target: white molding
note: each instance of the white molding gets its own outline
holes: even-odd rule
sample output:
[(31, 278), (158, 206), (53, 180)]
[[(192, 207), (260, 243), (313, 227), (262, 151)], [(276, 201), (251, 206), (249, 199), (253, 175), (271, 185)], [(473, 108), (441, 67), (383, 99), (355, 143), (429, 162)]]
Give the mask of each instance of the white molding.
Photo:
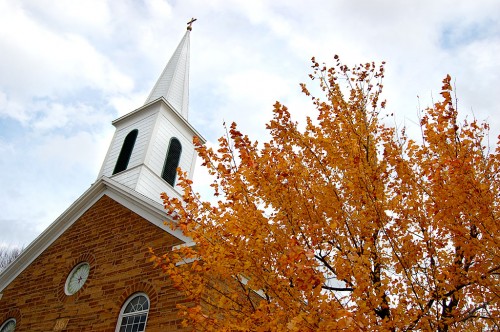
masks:
[(172, 251), (178, 250), (185, 247), (192, 247), (196, 245), (197, 244), (193, 241), (189, 241), (191, 242), (186, 242), (182, 244), (178, 245), (172, 247)]
[[(266, 297), (266, 296), (263, 290), (255, 290), (250, 288), (252, 291), (261, 297), (265, 299)], [(242, 283), (246, 286), (248, 284), (249, 280), (249, 279), (240, 274), (239, 277)], [(235, 275), (234, 278), (238, 279)]]
[(195, 136), (199, 137), (199, 138), (203, 144), (206, 143), (205, 138), (200, 134), (198, 132), (181, 114), (176, 111), (173, 107), (164, 97), (161, 97), (149, 103), (148, 103), (137, 109), (111, 122), (116, 127), (118, 123), (141, 112), (146, 109), (155, 104), (163, 102), (167, 107), (171, 114), (173, 114), (175, 118), (182, 122), (188, 129), (192, 131)]
[(141, 313), (146, 314), (146, 320), (144, 323), (146, 327), (147, 323), (147, 319), (149, 315), (149, 311), (151, 308), (151, 301), (149, 297), (146, 293), (142, 292), (138, 292), (133, 294), (127, 298), (127, 299), (123, 304), (121, 308), (120, 312), (116, 325), (115, 332), (119, 332), (121, 328), (121, 326), (122, 320), (124, 316), (124, 312), (128, 304), (134, 299), (139, 296), (145, 296), (148, 301), (148, 309), (147, 311), (143, 310), (144, 311), (138, 313)]
[(175, 266), (179, 266), (187, 264), (189, 264), (195, 261), (200, 260), (199, 258), (190, 258), (184, 259), (183, 257), (182, 261), (177, 262), (175, 265)]
[[(193, 241), (189, 242), (186, 242), (182, 244), (174, 246), (173, 246), (171, 250), (174, 251), (178, 250), (184, 247), (192, 247), (196, 245), (197, 244)], [(183, 260), (178, 262), (174, 265), (178, 266), (191, 263), (195, 261), (199, 260), (199, 258), (193, 257), (194, 258), (181, 259)]]
[(72, 204), (44, 231), (31, 243), (25, 248), (22, 252), (0, 275), (0, 293), (42, 253), (104, 195), (109, 197), (175, 237), (184, 242), (191, 242), (191, 239), (183, 235), (181, 231), (172, 229), (163, 222), (167, 220), (167, 215), (162, 205), (113, 180), (106, 177), (103, 177), (98, 180)]

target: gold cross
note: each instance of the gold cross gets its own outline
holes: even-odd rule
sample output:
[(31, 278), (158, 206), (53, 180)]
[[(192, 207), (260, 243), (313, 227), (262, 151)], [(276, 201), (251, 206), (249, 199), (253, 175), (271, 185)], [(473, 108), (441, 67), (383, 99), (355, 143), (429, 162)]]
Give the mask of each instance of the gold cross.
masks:
[(187, 21), (188, 28), (187, 26), (187, 30), (191, 31), (192, 29), (192, 24), (196, 21), (198, 20), (196, 18), (192, 18), (188, 23)]

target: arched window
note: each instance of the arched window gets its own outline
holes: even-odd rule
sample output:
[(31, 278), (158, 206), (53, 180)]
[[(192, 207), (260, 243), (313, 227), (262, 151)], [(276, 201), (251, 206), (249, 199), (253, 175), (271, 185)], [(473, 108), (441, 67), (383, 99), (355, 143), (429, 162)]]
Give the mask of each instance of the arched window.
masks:
[(126, 301), (121, 310), (116, 329), (116, 332), (141, 332), (145, 331), (146, 323), (148, 315), (149, 309), (149, 300), (146, 294), (142, 293), (137, 293), (133, 295)]
[(173, 187), (175, 182), (177, 172), (177, 168), (179, 164), (182, 148), (180, 141), (176, 138), (172, 138), (170, 142), (163, 169), (162, 174), (162, 178), (166, 181)]
[(117, 173), (127, 169), (128, 164), (133, 150), (138, 133), (138, 129), (134, 129), (126, 136), (122, 147), (116, 163), (115, 167), (113, 171), (113, 175)]
[(0, 327), (0, 332), (11, 332), (15, 331), (16, 325), (16, 320), (13, 318), (9, 318), (11, 319), (7, 319)]

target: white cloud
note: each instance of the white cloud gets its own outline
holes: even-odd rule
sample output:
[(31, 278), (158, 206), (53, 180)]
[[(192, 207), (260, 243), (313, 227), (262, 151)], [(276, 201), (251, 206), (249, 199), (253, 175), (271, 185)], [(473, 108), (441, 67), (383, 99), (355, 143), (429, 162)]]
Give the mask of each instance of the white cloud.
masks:
[(128, 113), (135, 109), (139, 108), (139, 107), (143, 106), (147, 96), (146, 92), (140, 92), (126, 95), (118, 95), (114, 97), (110, 98), (109, 102), (112, 107), (117, 110), (118, 116), (119, 117)]
[(84, 165), (87, 165), (87, 161), (93, 159), (95, 155), (95, 150), (96, 142), (91, 134), (87, 132), (80, 132), (73, 136), (67, 137), (56, 134), (44, 137), (44, 138), (36, 147), (34, 152), (36, 160), (46, 163), (50, 166), (56, 166), (53, 164), (57, 163), (58, 169), (64, 172), (68, 171), (76, 167), (80, 168)]
[(132, 89), (133, 84), (131, 79), (119, 71), (111, 61), (94, 47), (85, 36), (66, 31), (52, 30), (43, 23), (33, 19), (20, 3), (4, 1), (0, 2), (0, 19), (3, 27), (0, 31), (0, 49), (2, 49), (2, 60), (0, 64), (0, 87), (15, 97), (25, 98), (29, 96), (61, 95), (83, 88), (90, 88), (112, 93), (119, 91), (123, 93)]
[(23, 8), (31, 17), (31, 19), (38, 19), (46, 24), (60, 30), (70, 29), (82, 33), (86, 33), (90, 32), (104, 34), (109, 33), (108, 28), (112, 18), (112, 13), (110, 8), (109, 1), (97, 0), (82, 0), (62, 1), (42, 0), (34, 1), (18, 1), (18, 6)]
[(149, 9), (149, 13), (157, 18), (161, 20), (163, 20), (172, 16), (172, 8), (168, 2), (160, 0), (146, 0), (145, 2), (147, 6)]
[(21, 107), (23, 106), (17, 102), (10, 100), (4, 92), (0, 90), (0, 120), (2, 117), (7, 118), (11, 118), (16, 120), (22, 123), (26, 123), (29, 119), (29, 115), (25, 108)]
[[(496, 134), (500, 127), (495, 112), (500, 72), (500, 65), (496, 59), (500, 51), (500, 2), (495, 0), (394, 2), (387, 0), (372, 2), (359, 0), (321, 1), (278, 0), (274, 1), (190, 0), (172, 2), (159, 0), (132, 1), (90, 0), (60, 1), (32, 1), (0, 0), (0, 128), (1, 174), (0, 209), (3, 213), (0, 230), (15, 223), (19, 225), (8, 229), (8, 237), (28, 241), (40, 231), (61, 212), (95, 180), (113, 131), (110, 121), (140, 106), (181, 38), (188, 20), (193, 16), (198, 18), (191, 35), (191, 122), (212, 143), (223, 133), (222, 120), (238, 122), (242, 131), (261, 141), (265, 134), (264, 126), (271, 118), (272, 106), (276, 100), (282, 101), (299, 120), (312, 111), (309, 100), (300, 93), (299, 82), (315, 85), (307, 79), (310, 57), (315, 55), (319, 61), (329, 62), (336, 53), (349, 65), (369, 61), (387, 60), (386, 93), (390, 110), (396, 113), (398, 123), (410, 124), (415, 120), (420, 97), (421, 109), (431, 104), (433, 95), (438, 97), (442, 78), (448, 73), (456, 77), (460, 103), (464, 111), (472, 109), (479, 118), (489, 118)], [(194, 177), (204, 194), (209, 195), (208, 178), (199, 166)]]

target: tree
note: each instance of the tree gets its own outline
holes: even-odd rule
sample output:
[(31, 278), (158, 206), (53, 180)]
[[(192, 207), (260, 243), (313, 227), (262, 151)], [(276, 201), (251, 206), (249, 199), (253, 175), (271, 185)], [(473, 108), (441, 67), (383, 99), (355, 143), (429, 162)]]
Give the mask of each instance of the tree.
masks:
[(14, 247), (10, 248), (8, 247), (4, 247), (0, 246), (0, 272), (1, 272), (13, 261), (20, 255), (23, 249), (22, 248)]
[(183, 201), (163, 195), (166, 209), (175, 221), (172, 226), (182, 230), (195, 244), (152, 257), (192, 304), (181, 306), (187, 322), (197, 330), (228, 331), (291, 331), (376, 330), (385, 331), (430, 330), (434, 331), (499, 329), (500, 271), (499, 192), (500, 148), (490, 152), (483, 144), (489, 125), (472, 120), (459, 121), (449, 76), (444, 79), (440, 101), (423, 112), (420, 122), (422, 137), (417, 141), (406, 136), (405, 131), (388, 126), (381, 96), (384, 67), (369, 63), (350, 68), (342, 64), (336, 55), (336, 64), (330, 68), (313, 61), (313, 73), (309, 76), (318, 83), (325, 97), (313, 97), (304, 84), (302, 91), (311, 98), (317, 110), (316, 118), (307, 118), (305, 129), (301, 130), (286, 108), (278, 102), (274, 105), (273, 118), (267, 126), (272, 138), (263, 144), (250, 140), (233, 123), (215, 151), (195, 141), (204, 165), (215, 178), (212, 186), (219, 201), (215, 204), (204, 201), (195, 193), (184, 173), (179, 170), (179, 184), (184, 190)]

